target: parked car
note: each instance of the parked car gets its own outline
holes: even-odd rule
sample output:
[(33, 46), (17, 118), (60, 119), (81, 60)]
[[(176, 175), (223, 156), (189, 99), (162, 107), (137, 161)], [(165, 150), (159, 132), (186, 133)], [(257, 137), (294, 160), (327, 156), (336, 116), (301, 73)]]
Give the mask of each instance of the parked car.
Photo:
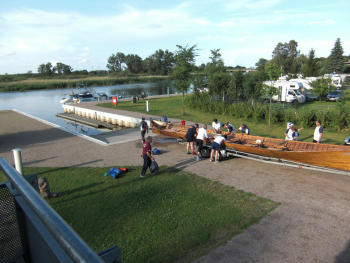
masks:
[(327, 96), (327, 101), (336, 101), (336, 102), (341, 100), (342, 99), (343, 99), (344, 94), (342, 90), (337, 90), (330, 92)]
[(306, 98), (306, 101), (315, 101), (319, 99), (319, 97), (320, 96), (316, 95), (310, 91), (306, 90), (305, 92), (304, 90), (304, 94)]

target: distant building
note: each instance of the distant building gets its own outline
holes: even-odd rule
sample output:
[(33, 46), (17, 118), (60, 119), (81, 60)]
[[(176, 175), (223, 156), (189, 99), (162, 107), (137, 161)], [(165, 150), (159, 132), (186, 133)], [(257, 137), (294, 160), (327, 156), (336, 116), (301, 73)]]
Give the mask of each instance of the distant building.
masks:
[(240, 71), (244, 73), (242, 74), (246, 74), (250, 72), (254, 72), (258, 70), (254, 68), (249, 68), (241, 67), (237, 66), (239, 67), (232, 68), (228, 68), (225, 70), (231, 74), (235, 73), (233, 72), (237, 72)]

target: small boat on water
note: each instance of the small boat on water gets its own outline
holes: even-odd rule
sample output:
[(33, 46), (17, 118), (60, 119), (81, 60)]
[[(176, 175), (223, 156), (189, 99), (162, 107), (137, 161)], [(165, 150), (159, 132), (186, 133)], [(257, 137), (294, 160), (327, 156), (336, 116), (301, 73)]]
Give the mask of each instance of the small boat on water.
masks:
[[(273, 138), (234, 133), (223, 132), (227, 137), (225, 144), (226, 148), (239, 152), (275, 158), (294, 162), (340, 170), (350, 171), (350, 146), (324, 144), (317, 144), (309, 142), (295, 141), (286, 141), (282, 139), (277, 139)], [(189, 126), (184, 126), (177, 124), (158, 121), (151, 121), (151, 125), (153, 133), (180, 139), (184, 139)], [(209, 140), (212, 141), (216, 131), (207, 129)]]
[(81, 91), (77, 92), (79, 93), (74, 93), (74, 91), (71, 92), (73, 93), (65, 97), (60, 100), (60, 103), (64, 104), (67, 103), (78, 103), (90, 101), (99, 101), (106, 100), (108, 99), (108, 95), (105, 93), (97, 93), (92, 90), (85, 90)]

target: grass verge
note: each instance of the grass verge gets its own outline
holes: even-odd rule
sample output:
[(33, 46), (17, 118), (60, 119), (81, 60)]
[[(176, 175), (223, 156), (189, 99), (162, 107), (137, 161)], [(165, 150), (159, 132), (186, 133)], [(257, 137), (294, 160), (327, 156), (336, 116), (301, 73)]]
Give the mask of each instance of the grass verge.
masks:
[(25, 168), (25, 174), (36, 173), (39, 177), (44, 176), (50, 181), (51, 191), (61, 192), (61, 197), (49, 201), (50, 205), (63, 217), (84, 240), (97, 252), (116, 244), (121, 247), (123, 262), (164, 262), (189, 261), (227, 240), (234, 235), (241, 232), (250, 225), (255, 223), (276, 207), (277, 203), (256, 196), (189, 173), (161, 166), (161, 173), (144, 179), (139, 177), (141, 167), (129, 167), (129, 172), (124, 176), (118, 179), (103, 176), (108, 168), (73, 167), (71, 168)]
[[(249, 126), (252, 135), (265, 136), (275, 138), (284, 138), (284, 133), (286, 129), (286, 124), (272, 124), (270, 128), (265, 122), (256, 122), (252, 120), (245, 120), (233, 117), (227, 114), (219, 115), (209, 112), (205, 112), (185, 106), (185, 115), (182, 115), (181, 110), (182, 105), (181, 96), (174, 96), (176, 97), (159, 98), (150, 100), (150, 109), (149, 114), (153, 115), (162, 116), (166, 115), (167, 117), (192, 121), (194, 122), (211, 124), (214, 117), (220, 120), (219, 121), (224, 122), (228, 121), (232, 123), (238, 128), (241, 123), (244, 122)], [(350, 135), (350, 130), (346, 129), (341, 131), (326, 128), (324, 131), (323, 143), (336, 144), (344, 144), (344, 139)], [(141, 100), (134, 104), (128, 101), (118, 103), (117, 109), (146, 113), (146, 102)], [(303, 109), (317, 109), (327, 107), (335, 107), (335, 102), (313, 102), (302, 105)], [(306, 128), (300, 132), (299, 140), (304, 141), (311, 142), (313, 138), (314, 128)], [(100, 103), (98, 106), (113, 108), (115, 107), (110, 103)], [(350, 103), (348, 101), (346, 105), (350, 107)]]

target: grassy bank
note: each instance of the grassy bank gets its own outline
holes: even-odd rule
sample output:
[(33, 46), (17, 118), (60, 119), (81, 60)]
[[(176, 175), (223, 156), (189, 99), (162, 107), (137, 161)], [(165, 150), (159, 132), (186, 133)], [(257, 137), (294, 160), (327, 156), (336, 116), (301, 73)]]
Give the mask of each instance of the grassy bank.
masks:
[[(241, 232), (250, 225), (256, 223), (265, 215), (276, 207), (276, 203), (195, 175), (162, 166), (159, 174), (144, 179), (139, 177), (141, 167), (129, 167), (129, 172), (123, 177), (116, 179), (102, 176), (109, 168), (74, 167), (76, 168), (25, 168), (25, 174), (36, 173), (40, 177), (45, 176), (50, 182), (52, 191), (60, 192), (61, 196), (56, 199), (49, 200), (50, 205), (60, 214), (89, 245), (97, 252), (116, 244), (121, 248), (123, 262), (175, 262), (181, 259), (187, 262), (227, 240), (234, 235)], [(4, 178), (0, 176), (0, 182)]]
[[(284, 138), (283, 135), (286, 129), (286, 123), (272, 124), (270, 128), (266, 122), (258, 122), (251, 120), (245, 120), (241, 118), (235, 118), (227, 114), (221, 114), (221, 115), (203, 111), (186, 106), (184, 117), (181, 113), (181, 96), (177, 97), (170, 97), (150, 100), (150, 110), (149, 114), (161, 116), (165, 115), (168, 117), (187, 120), (195, 122), (211, 124), (213, 118), (217, 118), (222, 122), (230, 121), (232, 123), (237, 127), (243, 122), (247, 123), (253, 135), (266, 136), (276, 138)], [(324, 131), (324, 143), (337, 144), (343, 144), (345, 137), (350, 135), (349, 129), (338, 131), (334, 129), (330, 129), (326, 128)], [(128, 102), (121, 102), (117, 105), (119, 109), (146, 113), (145, 101), (139, 101), (135, 104)], [(299, 106), (304, 110), (320, 109), (322, 108), (335, 107), (335, 102), (313, 102)], [(314, 129), (305, 127), (305, 129), (301, 131), (299, 140), (308, 142), (312, 141)], [(100, 106), (109, 107), (113, 107), (112, 103), (101, 103)], [(348, 101), (345, 106), (350, 107), (350, 103)]]
[(109, 86), (113, 85), (134, 83), (147, 82), (152, 82), (167, 79), (167, 76), (147, 76), (143, 75), (123, 76), (107, 75), (109, 76), (98, 76), (81, 78), (68, 78), (64, 79), (58, 78), (44, 78), (40, 79), (36, 78), (30, 78), (25, 80), (17, 81), (0, 82), (0, 92), (17, 91), (23, 91), (45, 89), (74, 88), (81, 83), (88, 87), (99, 86)]

